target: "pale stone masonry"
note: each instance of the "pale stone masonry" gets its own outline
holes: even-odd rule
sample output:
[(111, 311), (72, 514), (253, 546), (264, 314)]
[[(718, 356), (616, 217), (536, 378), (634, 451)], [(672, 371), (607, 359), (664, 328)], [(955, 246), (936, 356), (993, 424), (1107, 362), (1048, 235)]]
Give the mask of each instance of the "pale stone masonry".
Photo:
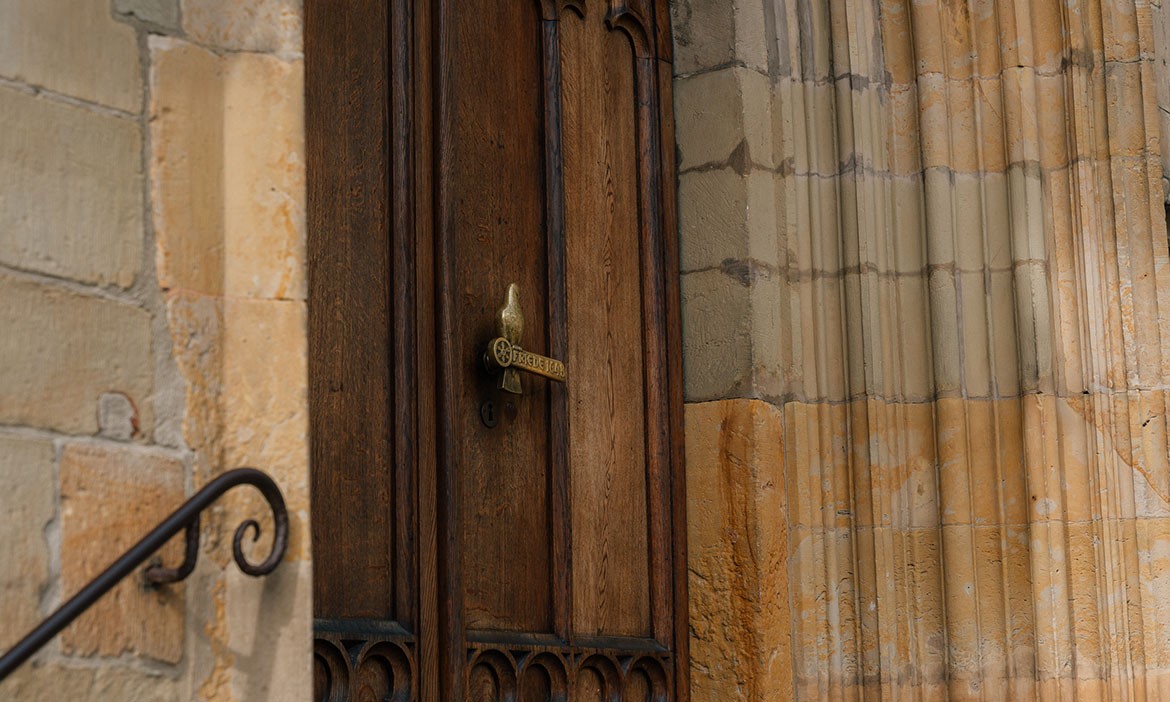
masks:
[[(2, 699), (167, 700), (286, 700), (303, 698), (311, 687), (305, 356), (303, 99), (299, 2), (212, 2), (197, 0), (13, 0), (0, 3), (0, 278), (0, 622), (0, 648), (5, 648), (210, 478), (228, 468), (253, 464), (277, 478), (289, 504), (294, 533), (286, 562), (267, 580), (248, 579), (230, 562), (229, 535), (242, 518), (267, 514), (257, 495), (235, 494), (204, 520), (204, 558), (185, 584), (150, 591), (127, 579), (0, 688)], [(162, 554), (174, 565), (182, 558), (176, 542)]]

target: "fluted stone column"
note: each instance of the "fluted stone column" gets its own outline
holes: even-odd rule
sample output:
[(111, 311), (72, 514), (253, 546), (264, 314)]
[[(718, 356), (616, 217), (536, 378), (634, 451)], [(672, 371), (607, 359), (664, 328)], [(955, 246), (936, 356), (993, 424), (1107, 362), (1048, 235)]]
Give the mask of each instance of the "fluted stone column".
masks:
[(697, 699), (1170, 699), (1170, 472), (1166, 409), (1170, 364), (1170, 277), (1161, 178), (1154, 11), (1135, 0), (990, 0), (984, 1), (684, 0), (675, 7), (676, 85), (683, 251), (694, 686)]

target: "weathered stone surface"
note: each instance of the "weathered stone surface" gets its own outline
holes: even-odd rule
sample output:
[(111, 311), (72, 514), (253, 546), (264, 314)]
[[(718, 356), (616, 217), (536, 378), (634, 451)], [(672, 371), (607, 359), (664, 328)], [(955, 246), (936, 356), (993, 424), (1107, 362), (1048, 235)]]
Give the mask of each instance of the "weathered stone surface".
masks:
[(752, 400), (729, 400), (687, 405), (686, 418), (688, 552), (693, 700), (721, 701), (731, 699), (759, 701), (787, 699), (792, 687), (788, 587), (788, 540), (786, 522), (783, 425), (782, 412), (766, 403)]
[[(290, 516), (290, 542), (287, 557), (290, 561), (308, 558), (308, 448), (306, 310), (304, 303), (291, 301), (257, 301), (228, 299), (225, 303), (225, 324), (222, 408), (224, 469), (252, 465), (271, 474), (284, 492)], [(231, 496), (232, 513), (241, 518), (260, 518), (265, 538), (255, 546), (254, 553), (266, 554), (271, 521), (270, 510), (256, 491), (238, 491)]]
[(40, 599), (44, 590), (48, 587), (50, 554), (44, 531), (56, 512), (53, 466), (54, 450), (50, 441), (0, 434), (0, 530), (0, 620), (5, 623), (0, 632), (0, 650), (7, 650), (40, 621)]
[(133, 29), (112, 19), (109, 0), (10, 0), (0, 4), (0, 77), (26, 83), (129, 112), (139, 112), (141, 108), (142, 86), (136, 33)]
[(0, 263), (91, 283), (130, 286), (141, 264), (142, 246), (142, 194), (141, 129), (132, 121), (0, 87), (0, 163)]
[(717, 0), (682, 0), (671, 3), (672, 30), (674, 45), (674, 66), (676, 73), (685, 74), (729, 64), (736, 58), (735, 43), (735, 20), (734, 3)]
[(684, 172), (696, 167), (721, 164), (756, 163), (768, 167), (772, 161), (771, 83), (766, 76), (746, 68), (730, 67), (679, 79), (675, 83), (675, 114), (679, 155), (679, 169)]
[(688, 273), (682, 276), (683, 324), (684, 336), (683, 347), (686, 396), (689, 402), (737, 396), (752, 387), (752, 347), (749, 286), (736, 284), (732, 277), (717, 269)]
[(18, 669), (0, 685), (0, 697), (6, 699), (35, 701), (65, 699), (93, 702), (174, 702), (188, 698), (181, 695), (177, 681), (165, 675), (126, 668), (115, 664), (96, 667), (89, 665), (75, 667), (66, 662), (31, 662)]
[[(183, 463), (168, 456), (138, 447), (76, 443), (64, 447), (59, 466), (61, 503), (61, 585), (64, 597), (71, 596), (182, 503), (184, 496)], [(183, 584), (147, 590), (137, 578), (128, 578), (119, 584), (62, 633), (62, 650), (72, 654), (115, 656), (127, 651), (162, 661), (179, 662), (183, 649), (184, 611)], [(181, 534), (160, 552), (165, 562), (176, 566), (182, 560)]]
[(153, 36), (150, 41), (151, 59), (151, 185), (156, 243), (157, 273), (160, 287), (217, 295), (223, 292), (224, 264), (224, 242), (223, 141), (224, 119), (222, 59), (209, 51), (178, 40)]
[(679, 190), (681, 257), (681, 270), (690, 271), (719, 266), (729, 261), (751, 261), (777, 268), (780, 264), (780, 246), (777, 236), (775, 179), (766, 170), (741, 174), (730, 168), (688, 172), (680, 177)]
[(114, 0), (114, 11), (174, 32), (179, 29), (180, 13), (180, 0)]
[(245, 2), (238, 0), (182, 0), (183, 29), (190, 38), (203, 44), (230, 50), (277, 53), (300, 52), (302, 43), (302, 0), (249, 0)]
[(144, 434), (154, 421), (151, 399), (153, 380), (150, 315), (138, 307), (101, 298), (86, 296), (47, 285), (0, 276), (0, 365), (0, 422), (48, 428), (75, 434), (95, 434), (98, 430), (98, 402), (103, 393), (115, 391), (125, 394), (138, 409)]
[(139, 419), (137, 411), (129, 397), (123, 393), (104, 393), (99, 399), (98, 412), (99, 434), (104, 437), (121, 441), (128, 441), (139, 433)]
[(301, 61), (284, 61), (268, 56), (241, 52), (224, 60), (224, 127), (223, 138), (225, 294), (234, 297), (305, 299), (305, 194), (303, 68)]
[(226, 622), (230, 646), (238, 660), (267, 661), (267, 665), (239, 665), (232, 673), (232, 688), (238, 700), (294, 700), (303, 698), (306, 690), (312, 690), (312, 606), (311, 602), (312, 582), (310, 565), (306, 562), (285, 562), (267, 579), (252, 578), (231, 567), (226, 574)]

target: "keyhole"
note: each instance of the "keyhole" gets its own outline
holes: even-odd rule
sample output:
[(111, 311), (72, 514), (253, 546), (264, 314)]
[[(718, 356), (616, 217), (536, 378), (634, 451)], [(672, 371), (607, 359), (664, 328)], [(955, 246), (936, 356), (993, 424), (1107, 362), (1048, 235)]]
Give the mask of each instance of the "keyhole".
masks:
[(483, 403), (480, 408), (480, 413), (481, 419), (484, 425), (489, 428), (495, 428), (499, 422), (498, 412), (494, 402), (489, 400)]

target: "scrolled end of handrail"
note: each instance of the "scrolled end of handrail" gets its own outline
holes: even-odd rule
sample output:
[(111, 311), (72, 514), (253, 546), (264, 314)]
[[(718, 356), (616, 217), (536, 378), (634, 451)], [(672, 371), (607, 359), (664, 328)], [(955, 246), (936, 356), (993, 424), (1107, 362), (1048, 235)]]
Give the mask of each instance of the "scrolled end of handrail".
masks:
[[(252, 518), (246, 519), (235, 530), (232, 545), (233, 558), (242, 572), (254, 577), (268, 575), (279, 565), (287, 551), (289, 524), (286, 506), (279, 488), (270, 476), (254, 468), (244, 467), (225, 472), (196, 493), (187, 505), (201, 510), (237, 485), (248, 484), (258, 489), (267, 501), (273, 515), (273, 538), (269, 555), (260, 563), (252, 563), (244, 553), (243, 542), (250, 537), (250, 543), (259, 541), (262, 530), (259, 522)], [(159, 585), (181, 581), (193, 572), (198, 553), (200, 516), (196, 513), (191, 523), (187, 525), (187, 550), (184, 562), (177, 568), (164, 568), (157, 564), (146, 570), (145, 575), (150, 584)]]

